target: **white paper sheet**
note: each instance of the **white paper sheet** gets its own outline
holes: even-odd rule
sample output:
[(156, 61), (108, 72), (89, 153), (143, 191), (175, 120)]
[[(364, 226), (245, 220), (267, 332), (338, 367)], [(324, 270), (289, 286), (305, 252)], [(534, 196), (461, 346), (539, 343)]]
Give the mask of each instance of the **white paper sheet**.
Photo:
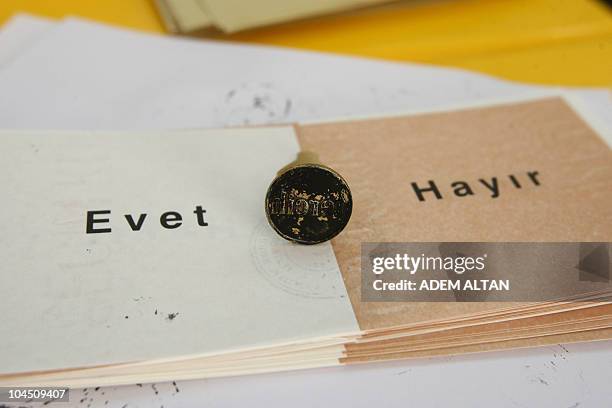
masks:
[[(510, 97), (549, 88), (516, 84), (462, 71), (411, 64), (399, 64), (274, 48), (172, 38), (121, 30), (83, 21), (71, 20), (60, 25), (3, 70), (0, 80), (0, 128), (137, 129), (218, 127), (230, 125), (276, 123), (424, 109), (485, 99)], [(573, 91), (585, 97), (591, 108), (612, 123), (610, 99), (608, 91)]]
[[(0, 372), (7, 373), (76, 367), (233, 350), (355, 333), (359, 330), (330, 245), (300, 246), (279, 239), (267, 224), (263, 209), (264, 195), (277, 170), (295, 158), (299, 147), (292, 127), (105, 134), (90, 132), (0, 132), (0, 183), (4, 192), (0, 205), (0, 260), (0, 296), (6, 317), (0, 327)], [(101, 210), (112, 211), (94, 217), (110, 221), (92, 225), (92, 230), (111, 229), (107, 232), (87, 233), (87, 212)], [(180, 212), (182, 226), (164, 228), (161, 218), (166, 211)], [(194, 213), (198, 205), (207, 212)]]
[(56, 25), (50, 20), (25, 14), (17, 14), (0, 28), (0, 69), (26, 49), (31, 46)]

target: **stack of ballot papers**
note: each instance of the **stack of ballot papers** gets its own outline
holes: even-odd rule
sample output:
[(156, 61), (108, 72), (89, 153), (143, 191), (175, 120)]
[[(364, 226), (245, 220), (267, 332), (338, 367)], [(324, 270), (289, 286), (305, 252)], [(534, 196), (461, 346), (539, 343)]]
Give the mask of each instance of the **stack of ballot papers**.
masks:
[[(3, 262), (0, 285), (5, 317), (0, 333), (0, 386), (98, 386), (226, 376), (465, 353), (612, 338), (612, 287), (610, 283), (612, 227), (612, 106), (608, 89), (549, 88), (513, 83), (467, 72), (426, 66), (391, 63), (288, 50), (150, 36), (74, 19), (53, 23), (22, 15), (9, 23), (0, 34), (0, 176), (2, 188), (0, 252)], [(312, 151), (347, 180), (353, 196), (353, 215), (345, 230), (328, 243), (305, 247), (281, 239), (267, 223), (264, 205), (265, 192), (278, 171), (304, 150)], [(376, 260), (408, 249), (416, 258), (436, 255), (484, 256), (488, 281), (503, 277), (512, 284), (511, 296), (490, 292), (465, 295), (459, 290), (374, 292), (370, 281), (387, 275), (376, 272)], [(440, 279), (440, 275), (421, 270), (411, 277)]]
[(280, 23), (331, 13), (361, 8), (366, 6), (384, 3), (391, 0), (294, 0), (290, 2), (279, 0), (253, 0), (246, 2), (231, 0), (156, 0), (155, 3), (165, 25), (169, 31), (177, 33), (187, 33), (212, 29), (221, 30), (225, 32), (234, 32), (276, 23)]

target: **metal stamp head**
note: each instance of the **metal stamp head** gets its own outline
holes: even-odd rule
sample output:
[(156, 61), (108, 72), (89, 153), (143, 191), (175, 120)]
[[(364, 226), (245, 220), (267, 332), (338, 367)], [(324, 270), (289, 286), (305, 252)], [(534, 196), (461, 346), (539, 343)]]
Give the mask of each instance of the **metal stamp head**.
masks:
[(315, 244), (327, 241), (339, 234), (347, 224), (352, 212), (352, 198), (350, 190), (345, 180), (333, 170), (323, 165), (310, 163), (297, 165), (284, 171), (275, 178), (268, 189), (265, 202), (267, 218), (273, 229), (282, 237), (293, 242), (304, 244)]

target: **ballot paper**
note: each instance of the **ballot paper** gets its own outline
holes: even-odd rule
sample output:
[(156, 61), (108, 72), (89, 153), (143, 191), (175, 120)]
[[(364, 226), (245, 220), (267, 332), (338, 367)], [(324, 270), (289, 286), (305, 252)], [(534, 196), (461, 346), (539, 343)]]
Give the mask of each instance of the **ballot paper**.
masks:
[[(291, 126), (260, 129), (202, 130), (177, 133), (164, 132), (130, 133), (66, 132), (23, 133), (4, 130), (0, 135), (1, 184), (3, 188), (0, 221), (4, 232), (0, 237), (0, 292), (4, 311), (13, 315), (0, 327), (0, 359), (3, 373), (99, 365), (284, 344), (359, 331), (330, 245), (296, 246), (277, 238), (266, 223), (263, 204), (266, 188), (278, 169), (294, 158), (299, 148)], [(298, 293), (286, 290), (282, 283), (288, 271), (295, 281), (309, 281)]]
[[(501, 307), (493, 301), (454, 304), (409, 302), (393, 303), (364, 301), (364, 286), (367, 281), (362, 273), (367, 253), (363, 243), (440, 242), (609, 242), (612, 238), (612, 210), (606, 197), (612, 193), (612, 159), (609, 148), (564, 99), (553, 98), (534, 101), (468, 108), (446, 112), (413, 115), (406, 117), (369, 119), (301, 125), (297, 130), (303, 149), (320, 151), (321, 159), (340, 172), (353, 189), (353, 218), (343, 235), (332, 241), (360, 327), (365, 330), (399, 326), (481, 312)], [(522, 258), (515, 254), (501, 258), (490, 252), (489, 269), (493, 260), (512, 266), (501, 275), (514, 278), (514, 296), (508, 300), (523, 301), (532, 287), (542, 294), (556, 285), (579, 286), (575, 263), (569, 261), (570, 270), (555, 272), (545, 270), (556, 260), (546, 259), (535, 274), (526, 276), (518, 269)], [(469, 253), (465, 244), (460, 252)], [(396, 300), (392, 294), (385, 299)], [(428, 293), (429, 299), (438, 293)]]
[[(555, 88), (518, 84), (460, 70), (416, 64), (403, 64), (268, 47), (165, 37), (123, 30), (80, 20), (71, 19), (57, 25), (3, 69), (0, 75), (0, 127), (30, 129), (93, 129), (116, 130), (218, 127), (237, 125), (282, 123), (377, 114), (396, 114), (500, 98), (523, 97), (527, 94), (556, 91)], [(566, 89), (571, 95), (578, 95), (601, 120), (612, 127), (611, 103), (608, 90), (586, 89)]]
[[(443, 355), (574, 341), (590, 341), (612, 338), (612, 311), (609, 275), (604, 289), (533, 303), (517, 298), (509, 302), (431, 300), (426, 302), (363, 301), (364, 243), (505, 241), (606, 243), (612, 241), (610, 211), (612, 163), (608, 148), (579, 106), (562, 97), (513, 101), (410, 115), (234, 129), (120, 133), (81, 131), (3, 131), (0, 138), (5, 192), (1, 221), (9, 233), (0, 238), (0, 255), (5, 260), (0, 292), (9, 311), (27, 303), (28, 308), (6, 322), (0, 333), (0, 358), (7, 363), (0, 374), (1, 385), (108, 385), (246, 374), (422, 356)], [(265, 221), (263, 204), (266, 187), (277, 169), (294, 158), (300, 148), (312, 150), (347, 179), (354, 198), (354, 214), (346, 230), (328, 245), (298, 246), (276, 237)], [(539, 269), (535, 285), (583, 285), (571, 255), (563, 270)], [(605, 265), (610, 270), (610, 245), (601, 243)], [(508, 279), (531, 279), (520, 270)], [(456, 193), (456, 180), (461, 180), (463, 193)], [(511, 256), (501, 261), (524, 265)]]

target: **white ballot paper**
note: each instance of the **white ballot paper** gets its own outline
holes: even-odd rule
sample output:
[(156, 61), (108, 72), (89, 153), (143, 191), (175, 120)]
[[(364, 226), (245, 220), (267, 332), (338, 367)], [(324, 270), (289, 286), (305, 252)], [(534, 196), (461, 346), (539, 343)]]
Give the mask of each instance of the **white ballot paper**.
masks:
[(57, 132), (1, 132), (0, 181), (2, 188), (0, 251), (0, 296), (5, 313), (19, 315), (5, 320), (0, 328), (0, 357), (2, 373), (10, 373), (78, 367), (227, 351), (293, 342), (359, 331), (330, 245), (298, 246), (277, 238), (265, 221), (264, 194), (276, 171), (294, 159), (299, 149), (292, 127), (266, 128), (135, 133)]

